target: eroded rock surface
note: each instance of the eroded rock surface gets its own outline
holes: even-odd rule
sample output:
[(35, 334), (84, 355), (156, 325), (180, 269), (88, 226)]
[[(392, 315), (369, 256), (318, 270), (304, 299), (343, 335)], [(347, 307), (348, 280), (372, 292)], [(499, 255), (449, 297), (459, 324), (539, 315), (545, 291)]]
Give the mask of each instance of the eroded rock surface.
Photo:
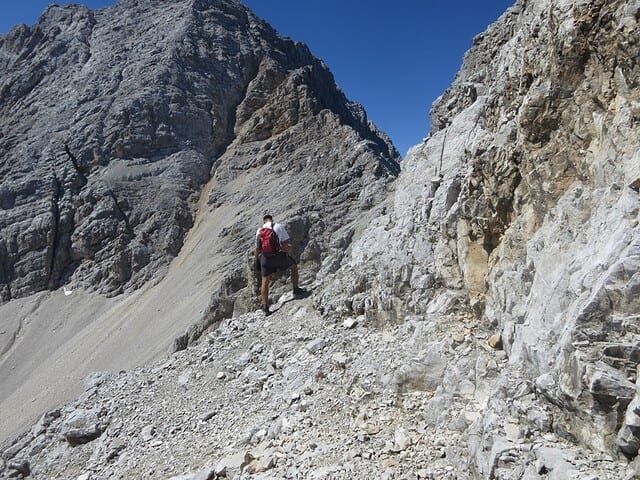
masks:
[[(50, 7), (33, 27), (18, 26), (0, 40), (0, 128), (2, 135), (0, 206), (0, 298), (3, 302), (64, 284), (113, 295), (162, 278), (170, 261), (178, 254), (195, 219), (199, 195), (216, 171), (210, 204), (242, 201), (255, 216), (238, 218), (255, 226), (257, 216), (267, 207), (287, 214), (291, 208), (307, 216), (329, 214), (329, 231), (348, 211), (339, 207), (356, 200), (367, 185), (360, 206), (367, 209), (377, 201), (376, 179), (396, 175), (398, 154), (385, 137), (368, 122), (363, 108), (345, 99), (323, 62), (313, 57), (305, 45), (281, 38), (237, 1), (159, 1), (123, 1), (104, 10), (92, 11), (80, 6)], [(318, 233), (326, 226), (313, 224)]]
[[(349, 261), (316, 303), (329, 314), (364, 314), (380, 322), (403, 321), (410, 315), (422, 316), (450, 301), (465, 305), (486, 325), (492, 325), (509, 357), (509, 369), (500, 375), (492, 400), (483, 404), (483, 417), (469, 425), (468, 435), (479, 440), (472, 449), (478, 474), (492, 478), (511, 468), (494, 452), (512, 449), (503, 432), (509, 423), (522, 426), (526, 412), (513, 411), (507, 386), (519, 378), (534, 385), (541, 404), (552, 409), (553, 431), (597, 451), (619, 455), (619, 447), (630, 457), (637, 455), (636, 349), (638, 342), (638, 217), (640, 202), (637, 185), (639, 152), (637, 115), (640, 102), (637, 30), (640, 4), (633, 1), (601, 2), (519, 2), (475, 40), (453, 85), (436, 101), (430, 114), (434, 130), (426, 142), (409, 153), (387, 214), (378, 218), (372, 232), (354, 243)], [(387, 267), (380, 272), (368, 266), (384, 257)]]

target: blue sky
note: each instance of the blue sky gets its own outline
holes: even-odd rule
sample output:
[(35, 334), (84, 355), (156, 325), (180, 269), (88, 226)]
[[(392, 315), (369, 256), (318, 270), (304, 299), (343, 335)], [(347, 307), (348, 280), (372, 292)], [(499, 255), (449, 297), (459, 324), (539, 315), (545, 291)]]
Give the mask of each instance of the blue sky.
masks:
[[(402, 155), (412, 146), (420, 142), (429, 132), (428, 112), (432, 103), (451, 83), (461, 63), (464, 52), (471, 47), (473, 37), (498, 18), (516, 0), (459, 0), (455, 1), (437, 0), (243, 0), (260, 17), (266, 20), (281, 34), (306, 43), (314, 55), (324, 60), (347, 97), (364, 105), (370, 119), (382, 130), (388, 134)], [(16, 23), (33, 24), (51, 1), (45, 0), (5, 1), (0, 9), (0, 33), (6, 33)], [(100, 8), (113, 4), (115, 0), (78, 0), (74, 2), (57, 0), (57, 4), (82, 3), (91, 8)]]

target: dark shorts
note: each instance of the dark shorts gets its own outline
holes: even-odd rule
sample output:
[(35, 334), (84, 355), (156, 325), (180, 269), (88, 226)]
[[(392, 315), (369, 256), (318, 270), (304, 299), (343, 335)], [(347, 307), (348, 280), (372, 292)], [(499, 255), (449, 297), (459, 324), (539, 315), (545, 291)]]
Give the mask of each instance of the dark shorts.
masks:
[(286, 270), (297, 263), (291, 257), (284, 252), (277, 252), (279, 253), (264, 255), (266, 254), (260, 254), (261, 277), (266, 277), (275, 272)]

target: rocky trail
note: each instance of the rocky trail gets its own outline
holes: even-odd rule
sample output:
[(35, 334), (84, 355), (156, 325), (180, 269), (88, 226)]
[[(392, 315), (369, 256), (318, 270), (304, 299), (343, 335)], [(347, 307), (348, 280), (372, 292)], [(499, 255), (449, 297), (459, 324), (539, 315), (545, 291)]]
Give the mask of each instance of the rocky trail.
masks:
[[(508, 368), (505, 352), (489, 347), (489, 336), (469, 314), (438, 314), (397, 325), (375, 326), (363, 316), (333, 322), (319, 316), (312, 306), (313, 298), (294, 300), (290, 294), (282, 296), (269, 317), (258, 311), (224, 321), (198, 343), (154, 365), (116, 374), (94, 373), (85, 380), (85, 393), (76, 401), (49, 412), (4, 453), (3, 478), (66, 479), (89, 480), (124, 478), (161, 478), (191, 480), (219, 478), (294, 479), (361, 479), (378, 478), (427, 479), (461, 479), (473, 477), (459, 467), (473, 438), (465, 434), (469, 425), (480, 417), (484, 409), (482, 394), (459, 368), (465, 360), (485, 364), (485, 378)], [(504, 450), (495, 454), (490, 478), (512, 478), (513, 468), (532, 473), (526, 478), (625, 479), (627, 465), (602, 454), (599, 461), (566, 444), (551, 432), (551, 414), (530, 410), (535, 396), (524, 382), (514, 381), (512, 387), (522, 390), (510, 406), (531, 419), (526, 427), (514, 423), (506, 428)], [(438, 340), (438, 349), (424, 350), (424, 336)], [(453, 390), (453, 395), (443, 395), (443, 390)]]

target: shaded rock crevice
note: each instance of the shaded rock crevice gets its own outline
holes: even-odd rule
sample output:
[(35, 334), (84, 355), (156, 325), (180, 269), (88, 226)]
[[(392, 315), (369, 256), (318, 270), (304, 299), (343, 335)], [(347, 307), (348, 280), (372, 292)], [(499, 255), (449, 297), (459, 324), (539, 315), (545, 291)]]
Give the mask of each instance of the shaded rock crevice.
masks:
[(60, 210), (59, 203), (63, 194), (60, 182), (54, 173), (52, 181), (53, 181), (53, 197), (51, 203), (51, 211), (52, 219), (51, 234), (52, 240), (51, 255), (48, 274), (49, 278), (48, 285), (51, 290), (57, 288), (57, 279), (55, 275), (57, 259), (60, 258), (59, 252), (60, 244)]

